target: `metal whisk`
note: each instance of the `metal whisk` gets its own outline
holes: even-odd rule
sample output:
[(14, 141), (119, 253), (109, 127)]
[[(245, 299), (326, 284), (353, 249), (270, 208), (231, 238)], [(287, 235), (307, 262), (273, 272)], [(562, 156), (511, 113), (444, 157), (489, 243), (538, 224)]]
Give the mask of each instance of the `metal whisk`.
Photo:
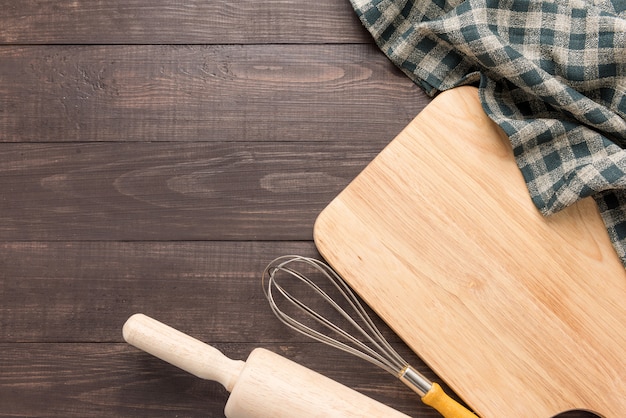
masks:
[[(345, 281), (329, 266), (323, 262), (312, 258), (291, 255), (280, 257), (271, 262), (263, 272), (263, 287), (271, 308), (279, 320), (296, 331), (323, 343), (357, 356), (385, 370), (398, 378), (419, 395), (424, 403), (434, 408), (447, 418), (467, 418), (476, 416), (443, 392), (439, 385), (430, 381), (407, 363), (386, 340), (374, 323), (357, 297)], [(359, 338), (344, 329), (310, 306), (303, 302), (301, 298), (309, 299), (312, 295), (324, 304), (324, 312), (333, 312), (339, 320), (351, 327)], [(295, 313), (289, 315), (286, 310)]]

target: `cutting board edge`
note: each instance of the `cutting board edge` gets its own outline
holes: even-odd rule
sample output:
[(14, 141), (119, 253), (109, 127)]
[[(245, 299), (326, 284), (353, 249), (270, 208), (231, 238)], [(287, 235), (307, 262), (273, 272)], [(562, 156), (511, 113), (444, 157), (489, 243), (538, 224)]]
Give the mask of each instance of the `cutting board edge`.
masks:
[[(336, 202), (341, 200), (342, 197), (345, 192), (345, 189), (337, 196), (331, 202), (319, 215), (316, 220), (313, 230), (313, 237), (319, 252), (331, 265), (336, 268), (336, 263), (332, 261), (336, 258), (331, 254), (329, 254), (329, 250), (324, 242), (324, 237), (320, 235), (320, 224), (324, 222), (329, 208), (337, 204)], [(563, 412), (567, 410), (576, 409), (574, 404), (565, 406), (563, 404), (561, 407), (566, 409), (559, 409), (555, 414)], [(369, 170), (370, 166), (376, 162), (380, 156), (379, 154), (372, 162), (371, 161), (358, 177)], [(394, 142), (392, 141), (380, 154), (384, 154), (388, 148), (392, 146)], [(441, 376), (447, 382), (450, 380), (448, 376)], [(405, 128), (398, 136), (404, 135), (406, 128)], [(417, 352), (420, 357), (424, 357), (423, 353)], [(456, 391), (454, 384), (449, 385)], [(439, 374), (439, 370), (433, 369), (437, 373)], [(413, 120), (420, 118), (421, 114)], [(428, 363), (428, 359), (424, 359)], [(359, 293), (357, 288), (356, 291)]]

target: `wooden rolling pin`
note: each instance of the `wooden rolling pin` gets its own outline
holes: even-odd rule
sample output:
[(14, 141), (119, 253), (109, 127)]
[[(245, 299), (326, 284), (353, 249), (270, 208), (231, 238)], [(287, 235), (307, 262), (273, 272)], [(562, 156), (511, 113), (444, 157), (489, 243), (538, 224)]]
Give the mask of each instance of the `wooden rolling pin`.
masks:
[(408, 416), (324, 376), (265, 349), (257, 348), (252, 351), (246, 362), (229, 359), (217, 349), (143, 314), (135, 314), (128, 319), (123, 328), (124, 339), (130, 344), (188, 372), (198, 377), (219, 382), (231, 393), (225, 407), (225, 417), (230, 418), (264, 418), (327, 417), (350, 418), (363, 417), (408, 418)]

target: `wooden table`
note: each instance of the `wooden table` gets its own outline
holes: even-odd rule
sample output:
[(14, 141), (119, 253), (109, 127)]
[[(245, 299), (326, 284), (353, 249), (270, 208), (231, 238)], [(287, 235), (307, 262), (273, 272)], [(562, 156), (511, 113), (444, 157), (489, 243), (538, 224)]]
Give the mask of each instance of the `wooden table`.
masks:
[[(385, 59), (360, 24), (347, 0), (239, 1), (147, 1), (1, 1), (0, 40), (0, 416), (59, 417), (221, 417), (228, 394), (219, 384), (197, 379), (123, 343), (120, 328), (128, 316), (141, 311), (212, 344), (233, 358), (245, 359), (253, 347), (265, 347), (349, 385), (412, 416), (437, 416), (396, 380), (372, 366), (293, 334), (273, 317), (261, 292), (260, 271), (275, 257), (289, 253), (317, 256), (311, 232), (316, 215), (429, 102), (425, 95)], [(432, 376), (425, 364), (413, 359), (420, 371)], [(579, 412), (568, 417), (590, 416)]]

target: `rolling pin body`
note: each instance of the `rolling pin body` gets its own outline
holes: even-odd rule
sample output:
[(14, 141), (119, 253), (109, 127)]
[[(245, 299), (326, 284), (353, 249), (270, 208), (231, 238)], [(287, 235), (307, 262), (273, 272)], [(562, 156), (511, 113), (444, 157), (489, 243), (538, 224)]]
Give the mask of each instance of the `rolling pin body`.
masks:
[(265, 349), (259, 348), (252, 351), (246, 362), (231, 360), (216, 349), (153, 319), (141, 314), (135, 314), (124, 324), (123, 335), (128, 343), (199, 377), (220, 382), (231, 394), (225, 407), (225, 415), (229, 418), (291, 418), (295, 416), (307, 418), (327, 417), (348, 418), (383, 417), (390, 418), (408, 418), (407, 416), (335, 381)]

